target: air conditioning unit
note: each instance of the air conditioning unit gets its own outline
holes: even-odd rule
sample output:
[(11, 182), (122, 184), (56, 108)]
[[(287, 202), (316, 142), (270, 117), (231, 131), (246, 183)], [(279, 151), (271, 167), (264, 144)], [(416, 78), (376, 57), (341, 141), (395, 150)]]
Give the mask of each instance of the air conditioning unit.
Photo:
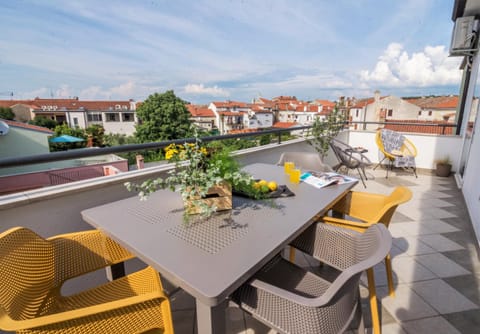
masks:
[(479, 22), (474, 16), (470, 16), (466, 17), (460, 17), (456, 19), (452, 35), (450, 50), (450, 55), (455, 56), (462, 56), (470, 54), (476, 51), (477, 49), (478, 28)]

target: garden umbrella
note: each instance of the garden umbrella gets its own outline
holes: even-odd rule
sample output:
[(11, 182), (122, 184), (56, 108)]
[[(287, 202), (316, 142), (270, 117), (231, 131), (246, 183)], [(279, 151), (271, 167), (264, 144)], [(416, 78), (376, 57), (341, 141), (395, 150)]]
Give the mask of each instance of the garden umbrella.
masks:
[(60, 135), (62, 136), (55, 137), (50, 139), (49, 141), (52, 143), (69, 143), (85, 141), (83, 138), (80, 138), (68, 135)]

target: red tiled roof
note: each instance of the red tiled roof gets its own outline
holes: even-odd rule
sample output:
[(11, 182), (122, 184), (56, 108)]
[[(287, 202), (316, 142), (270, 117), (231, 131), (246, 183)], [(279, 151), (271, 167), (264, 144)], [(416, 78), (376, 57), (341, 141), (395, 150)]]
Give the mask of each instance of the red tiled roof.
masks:
[(246, 108), (247, 106), (248, 105), (244, 102), (230, 101), (220, 102), (216, 101), (218, 102), (211, 102), (218, 108), (234, 108), (232, 107)]
[(333, 107), (331, 108), (335, 107), (335, 102), (329, 101), (328, 100), (316, 99), (314, 102), (321, 105), (325, 108), (326, 107)]
[(49, 98), (47, 99), (38, 97), (32, 100), (0, 100), (0, 106), (9, 107), (14, 105), (21, 104), (27, 105), (33, 109), (38, 110), (42, 110), (42, 106), (56, 106), (56, 111), (80, 110), (78, 109), (82, 108), (85, 110), (115, 110), (116, 105), (120, 105), (121, 110), (126, 110), (122, 107), (125, 106), (130, 110), (130, 101), (102, 101), (100, 100), (96, 101), (92, 100), (88, 101), (83, 101), (76, 98), (65, 99), (53, 98)]
[(360, 99), (356, 101), (356, 103), (350, 108), (362, 108), (368, 105), (373, 103), (376, 100), (373, 98), (369, 98), (365, 99)]
[(273, 124), (273, 128), (288, 128), (296, 126), (300, 125), (299, 124), (295, 122), (277, 122)]
[(319, 106), (317, 105), (305, 104), (301, 104), (296, 106), (295, 111), (301, 112), (305, 111), (306, 112), (319, 112)]
[(187, 107), (188, 111), (190, 112), (193, 117), (215, 117), (215, 115), (213, 111), (209, 109), (208, 108), (207, 106), (203, 106), (197, 105), (188, 104)]
[(1, 120), (10, 126), (20, 128), (46, 133), (51, 135), (52, 134), (55, 132), (47, 128), (20, 122), (8, 120)]
[(454, 109), (457, 107), (459, 100), (459, 96), (436, 96), (434, 97), (428, 97), (412, 98), (404, 99), (408, 102), (416, 105), (424, 109)]
[(241, 116), (245, 114), (245, 112), (240, 112), (224, 111), (220, 111), (219, 113), (220, 115), (229, 116)]
[[(388, 129), (400, 132), (420, 133), (431, 134), (436, 134), (453, 135), (454, 128), (451, 126), (441, 126), (433, 125), (434, 124), (452, 125), (454, 123), (443, 121), (432, 121), (410, 120), (386, 120), (385, 128)], [(405, 124), (388, 124), (388, 122), (400, 122)], [(424, 125), (416, 125), (418, 124), (426, 124)], [(426, 126), (429, 124), (433, 126)], [(407, 124), (412, 123), (414, 124)]]
[(258, 128), (250, 128), (246, 129), (234, 129), (229, 131), (228, 133), (231, 134), (248, 133), (251, 132), (257, 132), (258, 130)]
[(11, 107), (18, 104), (22, 104), (31, 105), (33, 101), (31, 100), (0, 100), (0, 107)]

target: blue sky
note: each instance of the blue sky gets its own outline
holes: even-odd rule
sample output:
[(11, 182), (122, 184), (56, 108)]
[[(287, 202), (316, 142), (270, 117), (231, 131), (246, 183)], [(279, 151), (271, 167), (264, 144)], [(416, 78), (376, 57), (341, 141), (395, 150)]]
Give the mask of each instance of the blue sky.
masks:
[(127, 99), (144, 100), (152, 93), (173, 89), (178, 96), (193, 103), (228, 100), (250, 101), (259, 96), (270, 98), (280, 95), (293, 95), (303, 100), (324, 99), (336, 100), (340, 96), (369, 97), (378, 89), (384, 95), (411, 96), (435, 94), (458, 94), (461, 73), (458, 69), (461, 58), (447, 57), (453, 25), (451, 18), (454, 1), (436, 0), (203, 0), (98, 1), (88, 0), (2, 0), (0, 4), (0, 99), (8, 98), (5, 94), (12, 91), (17, 99), (78, 96), (82, 99)]

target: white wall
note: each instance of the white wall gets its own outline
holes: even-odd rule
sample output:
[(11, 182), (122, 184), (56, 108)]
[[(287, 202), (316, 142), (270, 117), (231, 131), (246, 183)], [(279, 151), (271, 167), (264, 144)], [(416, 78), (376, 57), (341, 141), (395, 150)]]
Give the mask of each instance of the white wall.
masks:
[[(479, 175), (480, 157), (480, 140), (479, 136), (480, 132), (480, 121), (476, 120), (475, 126), (474, 135), (463, 179), (462, 191), (467, 205), (471, 220), (478, 240), (480, 240), (480, 179)], [(460, 148), (458, 148), (459, 152)]]
[[(418, 168), (433, 169), (435, 168), (435, 160), (442, 158), (448, 155), (452, 161), (452, 170), (454, 171), (458, 170), (458, 165), (460, 157), (460, 148), (462, 139), (458, 136), (446, 136), (428, 135), (404, 133), (405, 137), (409, 139), (414, 144), (417, 149), (418, 154), (415, 160)], [(367, 156), (372, 162), (378, 162), (380, 157), (378, 148), (375, 142), (375, 131), (349, 131), (348, 143), (353, 146), (361, 146), (368, 149)]]
[(105, 133), (110, 134), (124, 134), (128, 136), (134, 135), (135, 131), (135, 122), (127, 122), (123, 121), (117, 122), (107, 122), (103, 121), (103, 126), (105, 130)]

